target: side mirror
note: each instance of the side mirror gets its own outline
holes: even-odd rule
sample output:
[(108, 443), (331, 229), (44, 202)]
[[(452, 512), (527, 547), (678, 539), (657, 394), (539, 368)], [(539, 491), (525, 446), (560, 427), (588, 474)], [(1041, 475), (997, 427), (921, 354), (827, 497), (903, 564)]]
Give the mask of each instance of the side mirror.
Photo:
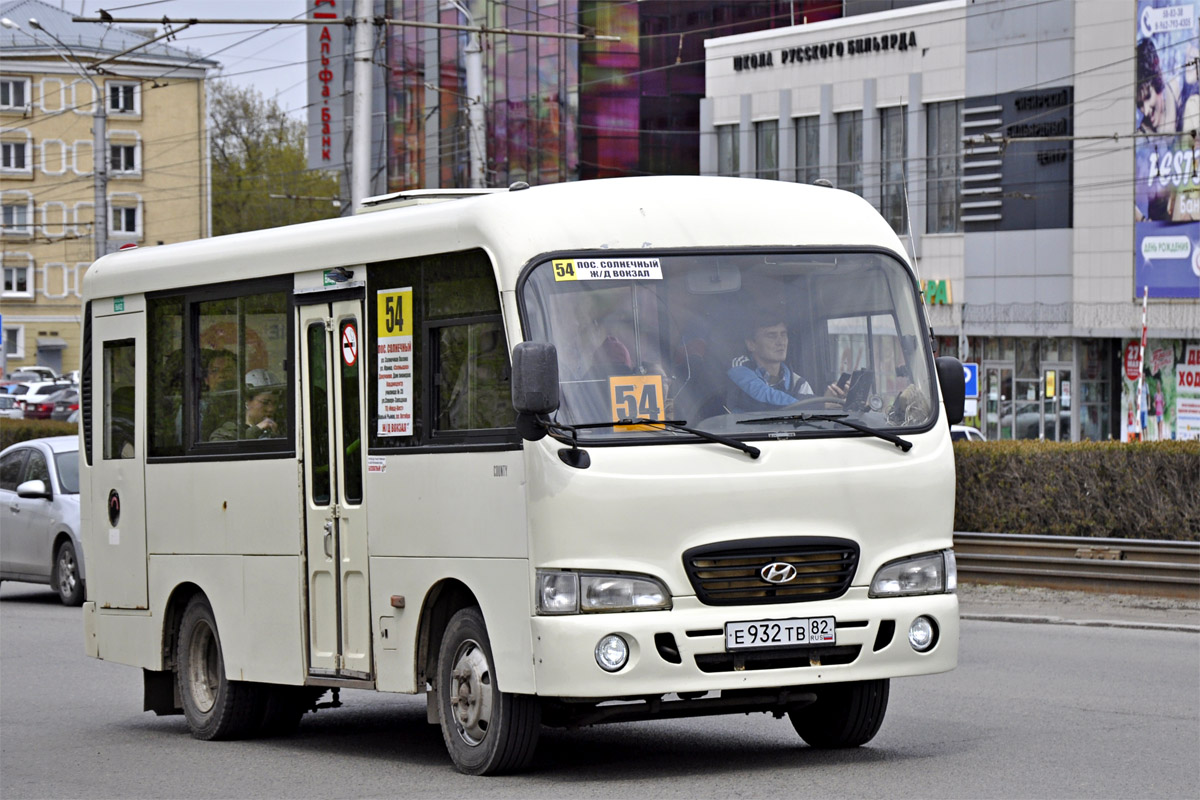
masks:
[(552, 413), (559, 408), (559, 389), (557, 351), (553, 344), (542, 342), (524, 342), (516, 345), (513, 350), (512, 395), (513, 406), (518, 413), (516, 424), (519, 435), (525, 440), (536, 441), (546, 436), (546, 430), (538, 418)]
[(936, 369), (946, 411), (948, 424), (954, 425), (962, 422), (964, 413), (965, 397), (965, 372), (962, 364), (958, 359), (951, 357), (938, 357), (936, 361)]
[(516, 345), (513, 352), (512, 395), (514, 408), (520, 413), (539, 414), (551, 414), (559, 408), (559, 386), (557, 352), (553, 344), (541, 342), (524, 342)]
[(45, 483), (41, 480), (31, 480), (17, 485), (17, 493), (20, 498), (33, 499), (48, 499), (52, 496), (47, 489)]

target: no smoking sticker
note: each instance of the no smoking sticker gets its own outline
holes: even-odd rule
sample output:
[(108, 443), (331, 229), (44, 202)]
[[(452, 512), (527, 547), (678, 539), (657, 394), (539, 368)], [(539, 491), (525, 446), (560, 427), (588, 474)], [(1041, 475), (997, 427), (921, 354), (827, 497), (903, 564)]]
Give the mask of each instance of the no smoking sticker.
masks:
[(356, 328), (352, 323), (343, 328), (341, 345), (343, 358), (345, 365), (351, 367), (355, 365), (357, 361), (358, 345)]

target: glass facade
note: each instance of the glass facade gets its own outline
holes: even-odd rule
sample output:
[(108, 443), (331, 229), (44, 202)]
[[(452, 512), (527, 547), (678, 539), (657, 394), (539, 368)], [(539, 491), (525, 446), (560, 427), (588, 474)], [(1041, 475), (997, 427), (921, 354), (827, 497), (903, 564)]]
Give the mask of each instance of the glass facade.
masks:
[(907, 231), (908, 210), (905, 192), (907, 141), (906, 107), (900, 106), (880, 109), (881, 149), (881, 189), (880, 212), (898, 234)]
[(815, 116), (795, 118), (796, 156), (795, 161), (797, 182), (810, 184), (816, 181), (820, 176), (819, 137), (819, 117)]
[(778, 120), (768, 120), (755, 123), (756, 149), (756, 162), (757, 166), (756, 177), (768, 179), (778, 179), (779, 175), (778, 161), (779, 141)]
[(962, 153), (961, 140), (962, 100), (929, 104), (926, 109), (927, 115), (926, 153), (927, 157), (927, 212), (926, 233), (950, 233), (962, 231), (961, 206), (961, 189)]
[(863, 191), (863, 161), (862, 110), (840, 112), (835, 115), (837, 143), (837, 188), (861, 195)]
[[(593, 32), (621, 37), (617, 42), (493, 34), (483, 36), (484, 100), (486, 108), (486, 186), (505, 186), (519, 180), (534, 183), (648, 174), (697, 174), (699, 170), (699, 101), (704, 95), (704, 40), (712, 37), (837, 18), (843, 14), (838, 0), (648, 0), (636, 3), (595, 0), (464, 0), (474, 15), (489, 28), (561, 33)], [(468, 37), (464, 32), (389, 25), (387, 44), (388, 190), (469, 186), (469, 135), (465, 59)], [(428, 23), (464, 24), (467, 18), (455, 7), (432, 0), (388, 0), (388, 18)]]

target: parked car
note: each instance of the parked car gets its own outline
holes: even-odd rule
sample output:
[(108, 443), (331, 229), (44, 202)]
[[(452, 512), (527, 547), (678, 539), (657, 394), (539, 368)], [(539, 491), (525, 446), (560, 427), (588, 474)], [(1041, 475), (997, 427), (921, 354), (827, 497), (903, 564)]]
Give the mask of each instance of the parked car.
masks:
[(78, 437), (60, 436), (26, 441), (11, 446), (0, 453), (0, 517), (4, 534), (0, 538), (0, 580), (14, 580), (52, 585), (65, 605), (81, 605), (85, 595), (85, 571), (80, 533)]
[(13, 419), (23, 419), (23, 411), (18, 405), (16, 397), (5, 393), (0, 393), (0, 418)]
[(49, 419), (55, 405), (49, 400), (50, 396), (63, 389), (70, 388), (70, 384), (54, 381), (44, 382), (28, 383), (26, 391), (18, 396), (18, 402), (22, 407), (25, 419)]
[(51, 368), (38, 365), (33, 366), (21, 366), (14, 372), (10, 374), (10, 378), (25, 381), (54, 381), (60, 377)]
[(974, 427), (962, 425), (951, 425), (951, 432), (952, 441), (985, 441), (986, 438), (981, 431)]
[(72, 412), (79, 409), (79, 391), (74, 388), (67, 388), (59, 391), (47, 398), (47, 402), (51, 402), (55, 405), (50, 415), (50, 419), (63, 421), (68, 420)]

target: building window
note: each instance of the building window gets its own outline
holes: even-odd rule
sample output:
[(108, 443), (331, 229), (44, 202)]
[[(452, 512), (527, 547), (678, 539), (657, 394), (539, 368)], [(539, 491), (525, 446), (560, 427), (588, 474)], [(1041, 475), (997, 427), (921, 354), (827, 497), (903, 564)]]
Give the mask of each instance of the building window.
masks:
[(757, 177), (767, 179), (779, 179), (779, 151), (778, 120), (769, 120), (755, 123), (757, 173)]
[(861, 195), (863, 191), (862, 163), (863, 157), (862, 134), (862, 111), (851, 111), (836, 114), (837, 146), (837, 188)]
[(110, 168), (113, 172), (122, 173), (134, 173), (138, 171), (137, 158), (136, 160), (137, 149), (136, 145), (122, 145), (110, 145)]
[(881, 189), (880, 212), (898, 234), (907, 231), (908, 212), (905, 194), (907, 138), (906, 119), (906, 108), (900, 107), (880, 109), (881, 135)]
[(29, 108), (29, 100), (30, 96), (29, 87), (29, 79), (19, 78), (5, 78), (0, 80), (0, 110), (14, 110), (23, 111)]
[(109, 83), (107, 87), (108, 93), (108, 107), (111, 112), (130, 114), (135, 114), (139, 112), (138, 100), (139, 100), (138, 83)]
[(12, 359), (24, 359), (24, 326), (5, 326), (3, 329), (3, 347), (6, 357)]
[(110, 232), (114, 234), (128, 234), (135, 235), (140, 232), (138, 221), (138, 207), (112, 207), (111, 212), (111, 223)]
[(30, 171), (27, 155), (27, 146), (25, 142), (1, 142), (0, 147), (0, 167), (6, 170), (26, 172)]
[(5, 264), (3, 268), (3, 294), (7, 297), (33, 297), (32, 262), (24, 264), (14, 265)]
[(819, 116), (796, 118), (796, 178), (799, 183), (813, 184), (820, 176), (819, 127)]
[(926, 232), (931, 233), (949, 233), (962, 231), (961, 212), (961, 177), (962, 165), (961, 130), (962, 100), (931, 104), (927, 106), (927, 219)]
[(716, 126), (717, 140), (718, 174), (724, 176), (737, 176), (740, 170), (739, 145), (739, 126), (735, 125)]
[(32, 203), (26, 199), (17, 200), (13, 199), (5, 199), (0, 209), (2, 209), (2, 230), (5, 235), (23, 235), (27, 236), (32, 234)]

